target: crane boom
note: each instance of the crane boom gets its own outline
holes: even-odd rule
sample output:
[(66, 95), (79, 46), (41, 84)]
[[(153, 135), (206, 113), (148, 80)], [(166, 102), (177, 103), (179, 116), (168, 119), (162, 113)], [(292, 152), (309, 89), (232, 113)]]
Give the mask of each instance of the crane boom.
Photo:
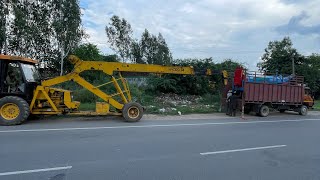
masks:
[(74, 63), (74, 68), (72, 72), (64, 76), (61, 76), (48, 80), (42, 82), (42, 86), (52, 86), (63, 82), (68, 81), (75, 77), (75, 75), (79, 75), (81, 72), (86, 71), (94, 70), (98, 71), (102, 71), (106, 74), (112, 76), (116, 72), (131, 72), (144, 73), (167, 74), (193, 75), (199, 74), (208, 75), (213, 75), (212, 70), (208, 69), (196, 72), (192, 66), (169, 66), (149, 64), (140, 64), (122, 63), (116, 62), (94, 61), (84, 61), (73, 55), (68, 58), (73, 65)]
[[(131, 93), (126, 79), (122, 77), (121, 72), (151, 73), (160, 74), (171, 74), (192, 75), (196, 75), (200, 74), (205, 75), (213, 75), (212, 71), (208, 69), (197, 71), (196, 72), (192, 66), (168, 66), (144, 64), (134, 64), (114, 62), (90, 61), (84, 61), (75, 56), (71, 55), (68, 59), (75, 66), (72, 72), (63, 76), (59, 76), (55, 78), (43, 81), (41, 83), (36, 89), (32, 100), (30, 104), (30, 111), (34, 114), (57, 114), (64, 113), (79, 114), (102, 115), (110, 114), (123, 115), (127, 121), (131, 121), (134, 119), (134, 121), (140, 120), (141, 116), (142, 107), (136, 103), (132, 103)], [(71, 81), (75, 82), (84, 88), (88, 90), (100, 98), (105, 102), (96, 103), (96, 112), (84, 113), (77, 110), (81, 102), (72, 101), (71, 92), (66, 90), (53, 88), (54, 85), (60, 84), (67, 81)], [(97, 86), (93, 85), (80, 76), (80, 73), (85, 71), (101, 71), (111, 77), (111, 81)], [(113, 84), (117, 92), (114, 94), (108, 94), (100, 89), (103, 85), (104, 86), (109, 84)], [(126, 113), (123, 111), (129, 111), (129, 107), (135, 105), (135, 110), (139, 112), (136, 118), (131, 117), (129, 112)], [(122, 113), (110, 112), (110, 106), (112, 106)], [(121, 100), (120, 102), (114, 96), (120, 96)], [(226, 75), (224, 71), (222, 75)], [(133, 114), (135, 111), (130, 111)]]

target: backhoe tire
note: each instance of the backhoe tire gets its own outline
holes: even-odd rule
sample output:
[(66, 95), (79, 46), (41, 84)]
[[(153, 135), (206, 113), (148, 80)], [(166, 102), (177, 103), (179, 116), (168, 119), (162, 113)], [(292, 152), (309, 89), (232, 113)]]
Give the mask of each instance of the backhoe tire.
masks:
[(125, 122), (136, 122), (140, 120), (142, 118), (143, 114), (143, 107), (138, 103), (134, 102), (130, 102), (126, 104), (125, 104), (122, 110), (122, 114), (125, 120)]
[(304, 105), (303, 104), (300, 108), (299, 113), (300, 115), (305, 116), (307, 115), (308, 111), (308, 107)]
[(260, 107), (259, 114), (261, 117), (267, 117), (268, 116), (270, 111), (268, 106), (264, 105), (263, 105)]
[(24, 122), (28, 117), (30, 113), (29, 104), (23, 99), (19, 97), (15, 96), (8, 96), (0, 99), (0, 125), (10, 126), (11, 125), (18, 125)]

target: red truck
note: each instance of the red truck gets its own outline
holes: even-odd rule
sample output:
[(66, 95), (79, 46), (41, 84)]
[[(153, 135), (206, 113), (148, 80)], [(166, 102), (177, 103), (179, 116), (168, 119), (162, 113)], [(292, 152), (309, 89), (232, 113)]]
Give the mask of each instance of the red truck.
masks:
[(261, 73), (251, 73), (245, 72), (244, 68), (238, 67), (235, 71), (232, 86), (232, 90), (233, 94), (231, 99), (236, 99), (237, 107), (244, 111), (244, 113), (249, 113), (252, 111), (263, 117), (269, 116), (270, 108), (280, 111), (278, 112), (293, 111), (297, 112), (301, 115), (307, 115), (308, 111), (314, 104), (314, 100), (312, 96), (309, 88), (305, 86), (304, 81), (304, 77), (300, 76), (265, 75)]

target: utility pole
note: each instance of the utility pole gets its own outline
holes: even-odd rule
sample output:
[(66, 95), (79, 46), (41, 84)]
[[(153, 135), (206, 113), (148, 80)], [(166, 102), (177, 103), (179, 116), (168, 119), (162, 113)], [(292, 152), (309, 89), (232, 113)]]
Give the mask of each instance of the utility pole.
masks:
[(7, 55), (8, 53), (8, 47), (6, 39), (5, 41), (5, 46), (4, 51), (4, 55)]
[(294, 58), (295, 53), (293, 52), (291, 57), (292, 63), (292, 75), (295, 76), (295, 71)]

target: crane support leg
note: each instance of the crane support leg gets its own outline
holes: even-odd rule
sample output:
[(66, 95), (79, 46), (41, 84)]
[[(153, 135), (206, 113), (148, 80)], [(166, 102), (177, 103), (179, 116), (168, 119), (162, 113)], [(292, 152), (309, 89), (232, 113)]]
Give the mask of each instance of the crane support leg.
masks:
[(79, 76), (80, 75), (75, 75), (73, 79), (74, 81), (83, 87), (91, 92), (105, 101), (109, 103), (117, 109), (121, 109), (120, 110), (123, 108), (123, 104), (121, 104), (114, 99), (110, 96), (105, 93), (88, 82)]

